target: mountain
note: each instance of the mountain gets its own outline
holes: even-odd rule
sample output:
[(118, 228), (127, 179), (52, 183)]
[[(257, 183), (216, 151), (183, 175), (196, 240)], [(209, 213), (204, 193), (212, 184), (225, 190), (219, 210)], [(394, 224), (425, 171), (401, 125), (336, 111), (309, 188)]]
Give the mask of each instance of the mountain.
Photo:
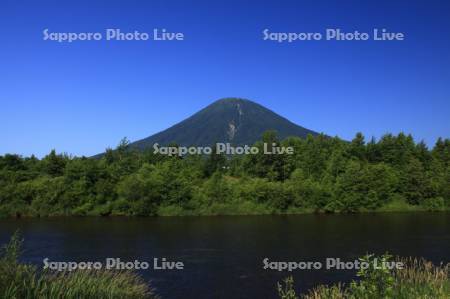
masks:
[(302, 127), (293, 123), (270, 110), (254, 102), (248, 100), (236, 98), (225, 98), (217, 101), (204, 108), (190, 117), (167, 129), (151, 136), (137, 141), (130, 144), (131, 147), (142, 149), (150, 147), (154, 144), (167, 145), (173, 142), (181, 146), (210, 146), (217, 142), (230, 143), (234, 145), (251, 145), (258, 140), (260, 140), (263, 133), (268, 130), (276, 130), (279, 138), (283, 139), (290, 136), (296, 136), (304, 138), (309, 134), (317, 135), (318, 133)]

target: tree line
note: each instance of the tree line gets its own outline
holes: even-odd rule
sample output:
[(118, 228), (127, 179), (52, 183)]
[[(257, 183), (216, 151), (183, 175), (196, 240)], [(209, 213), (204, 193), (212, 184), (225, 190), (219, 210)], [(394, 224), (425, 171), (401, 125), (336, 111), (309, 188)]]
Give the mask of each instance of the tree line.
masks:
[[(154, 154), (152, 149), (142, 151), (132, 148), (124, 138), (115, 149), (108, 149), (100, 158), (75, 157), (53, 151), (41, 159), (10, 154), (0, 156), (0, 217), (75, 215), (124, 215), (143, 216), (168, 215), (259, 214), (317, 212), (354, 212), (384, 210), (448, 210), (450, 206), (450, 140), (439, 138), (432, 149), (428, 149), (424, 142), (415, 142), (412, 136), (401, 133), (397, 135), (388, 134), (377, 140), (373, 138), (367, 142), (360, 132), (349, 143), (337, 137), (331, 138), (325, 135), (309, 136), (305, 139), (293, 137), (280, 141), (274, 131), (267, 131), (254, 146), (261, 148), (259, 154), (226, 156), (214, 152), (209, 156), (189, 155), (183, 157)], [(293, 155), (263, 155), (263, 143), (295, 148)]]

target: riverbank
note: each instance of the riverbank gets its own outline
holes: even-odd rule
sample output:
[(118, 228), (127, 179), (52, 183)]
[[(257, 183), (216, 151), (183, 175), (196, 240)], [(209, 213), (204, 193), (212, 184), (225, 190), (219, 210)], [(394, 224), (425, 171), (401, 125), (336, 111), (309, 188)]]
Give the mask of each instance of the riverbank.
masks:
[(177, 206), (164, 206), (159, 208), (157, 214), (159, 216), (233, 216), (256, 215), (292, 215), (315, 214), (344, 214), (367, 213), (378, 213), (401, 212), (450, 212), (450, 208), (441, 206), (437, 207), (418, 205), (411, 205), (403, 201), (395, 201), (376, 209), (368, 209), (362, 208), (356, 211), (351, 212), (345, 211), (331, 211), (309, 208), (304, 208), (290, 207), (285, 210), (281, 211), (267, 205), (260, 204), (256, 204), (252, 202), (231, 203), (216, 203), (209, 206), (194, 210), (187, 210)]
[[(290, 207), (284, 210), (280, 210), (266, 204), (259, 204), (249, 201), (244, 202), (214, 203), (208, 206), (186, 208), (176, 205), (165, 205), (159, 207), (154, 215), (144, 216), (147, 217), (204, 216), (237, 216), (278, 215), (294, 215), (317, 214), (340, 214), (389, 213), (393, 212), (398, 213), (404, 213), (419, 212), (423, 213), (432, 212), (450, 212), (450, 208), (443, 206), (410, 205), (404, 201), (394, 201), (376, 209), (371, 209), (361, 208), (355, 211), (350, 212), (346, 211), (331, 211), (309, 208)], [(76, 212), (62, 213), (56, 213), (41, 215), (42, 214), (27, 213), (16, 215), (0, 215), (0, 219), (15, 218), (30, 218), (53, 217), (120, 217), (124, 216), (129, 217), (143, 217), (141, 216), (135, 216), (115, 211), (111, 211), (106, 207), (99, 207), (99, 208), (81, 213)]]

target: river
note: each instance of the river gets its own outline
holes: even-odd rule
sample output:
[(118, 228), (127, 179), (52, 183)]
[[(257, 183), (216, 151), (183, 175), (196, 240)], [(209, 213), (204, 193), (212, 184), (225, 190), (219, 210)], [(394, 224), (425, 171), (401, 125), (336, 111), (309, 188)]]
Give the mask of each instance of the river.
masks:
[[(285, 271), (265, 269), (263, 260), (274, 261), (320, 262), (324, 265), (327, 258), (338, 258), (344, 261), (352, 261), (367, 253), (381, 254), (387, 251), (393, 255), (423, 257), (434, 262), (450, 262), (450, 213), (370, 213), (366, 214), (334, 215), (255, 216), (127, 218), (78, 218), (6, 219), (0, 220), (0, 242), (5, 243), (16, 229), (20, 229), (25, 240), (22, 260), (43, 267), (45, 257), (50, 261), (98, 261), (104, 263), (107, 258), (119, 258), (123, 261), (139, 261), (151, 264), (150, 269), (138, 271), (157, 291), (164, 298), (277, 298), (276, 282), (289, 275), (294, 277), (298, 291), (304, 291), (318, 285), (350, 280), (355, 278), (355, 270), (320, 269)], [(183, 262), (183, 270), (152, 270), (154, 258)]]

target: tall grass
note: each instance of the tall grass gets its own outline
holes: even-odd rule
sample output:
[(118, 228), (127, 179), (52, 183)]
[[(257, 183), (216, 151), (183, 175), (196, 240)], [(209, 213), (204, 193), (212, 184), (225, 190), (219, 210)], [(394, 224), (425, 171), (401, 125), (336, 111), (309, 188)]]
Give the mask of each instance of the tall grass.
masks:
[(153, 299), (158, 298), (152, 291), (144, 281), (132, 272), (103, 270), (82, 270), (67, 272), (38, 271), (35, 266), (18, 263), (22, 241), (17, 233), (15, 233), (8, 244), (3, 247), (0, 256), (0, 298), (9, 299), (55, 299), (53, 298), (81, 299), (85, 298), (100, 299), (144, 298)]
[[(280, 299), (392, 299), (450, 299), (450, 287), (449, 272), (450, 264), (442, 264), (437, 266), (430, 262), (423, 259), (409, 258), (397, 258), (396, 260), (401, 262), (406, 266), (402, 269), (396, 269), (392, 270), (382, 269), (376, 269), (372, 266), (367, 270), (358, 272), (359, 280), (346, 285), (340, 283), (329, 286), (321, 285), (300, 296), (296, 294), (292, 277), (286, 278), (282, 283), (278, 283), (278, 291)], [(373, 265), (373, 256), (367, 256), (361, 259), (368, 261)], [(380, 258), (386, 261), (390, 261), (390, 256), (385, 255)]]

